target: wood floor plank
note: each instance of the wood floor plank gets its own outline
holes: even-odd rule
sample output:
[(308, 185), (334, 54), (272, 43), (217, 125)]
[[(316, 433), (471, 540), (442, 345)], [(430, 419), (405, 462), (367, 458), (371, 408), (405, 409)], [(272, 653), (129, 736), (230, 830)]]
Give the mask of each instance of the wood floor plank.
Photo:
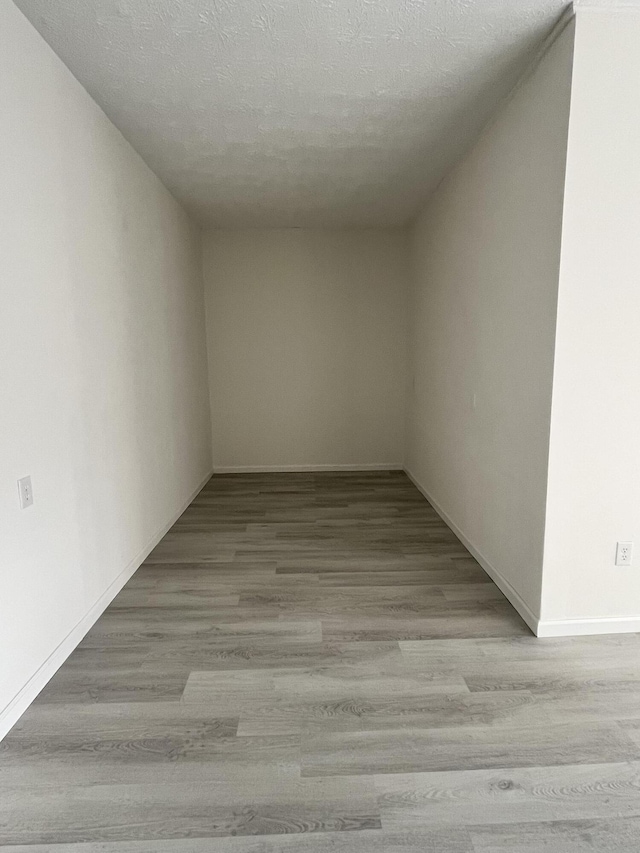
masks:
[(98, 672), (94, 666), (81, 669), (73, 662), (68, 668), (63, 667), (42, 690), (37, 699), (37, 703), (104, 702), (151, 702), (171, 700), (179, 701), (183, 693), (189, 673), (181, 672), (145, 673), (140, 666), (123, 668), (119, 667), (102, 668)]
[[(266, 668), (270, 669), (288, 667), (294, 669), (328, 667), (337, 664), (355, 664), (364, 666), (375, 663), (383, 667), (390, 658), (395, 658), (401, 668), (401, 660), (397, 644), (393, 641), (362, 643), (280, 642), (270, 634), (261, 641), (236, 643), (219, 641), (210, 644), (198, 637), (191, 644), (177, 643), (161, 643), (145, 657), (140, 669), (147, 671), (159, 670), (161, 675), (171, 669), (190, 672), (195, 670), (212, 671)], [(463, 680), (448, 678), (447, 684), (455, 684), (457, 689), (468, 690)]]
[(597, 820), (589, 819), (573, 821), (555, 821), (481, 827), (472, 827), (470, 831), (475, 853), (549, 853), (554, 850), (560, 853), (637, 853), (640, 845), (640, 816), (613, 820)]
[(461, 663), (467, 658), (495, 660), (501, 662), (513, 661), (556, 660), (567, 663), (584, 661), (591, 662), (603, 661), (611, 666), (622, 660), (632, 662), (640, 653), (640, 634), (620, 634), (539, 639), (530, 634), (519, 638), (513, 638), (496, 635), (492, 638), (448, 640), (441, 642), (436, 639), (425, 641), (406, 641), (399, 644), (405, 658), (411, 657), (422, 664), (428, 661), (436, 653), (445, 653)]
[(119, 635), (136, 637), (145, 635), (158, 636), (169, 635), (174, 636), (196, 634), (227, 623), (276, 620), (281, 616), (277, 606), (264, 607), (242, 608), (235, 606), (212, 607), (202, 611), (178, 607), (163, 611), (158, 608), (139, 607), (135, 609), (127, 608), (122, 609), (112, 606), (106, 610), (79, 646), (93, 645), (99, 648), (107, 648), (116, 644)]
[(138, 608), (142, 606), (149, 608), (172, 608), (178, 606), (183, 609), (188, 608), (207, 610), (213, 607), (239, 605), (240, 593), (230, 593), (225, 590), (214, 590), (206, 594), (195, 590), (191, 591), (187, 589), (177, 592), (142, 590), (132, 588), (123, 590), (114, 600), (114, 606), (119, 609)]
[[(155, 703), (49, 705), (39, 704), (31, 707), (0, 745), (0, 785), (56, 785), (65, 780), (76, 782), (81, 779), (86, 783), (111, 783), (154, 782), (159, 778), (170, 779), (176, 766), (185, 762), (213, 761), (222, 757), (227, 760), (236, 743), (238, 717), (216, 717), (208, 707), (182, 704), (178, 702), (153, 702)], [(295, 741), (295, 762), (298, 763), (298, 745)]]
[[(467, 584), (475, 588), (481, 586), (487, 589), (497, 589), (480, 567), (457, 568), (451, 560), (444, 565), (440, 561), (439, 568), (431, 567), (411, 568), (412, 564), (404, 560), (398, 569), (392, 570), (385, 569), (356, 571), (351, 565), (347, 571), (305, 572), (306, 577), (315, 577), (320, 585), (336, 588), (345, 587), (385, 587), (396, 588), (402, 586), (429, 586), (437, 588), (436, 593), (440, 592), (444, 595), (443, 586), (456, 585), (465, 590)], [(283, 572), (279, 567), (277, 577), (298, 577), (294, 572)]]
[(252, 703), (240, 711), (239, 735), (265, 733), (305, 733), (343, 731), (372, 731), (445, 728), (460, 726), (507, 724), (512, 720), (514, 725), (521, 725), (522, 711), (530, 709), (529, 721), (534, 717), (536, 710), (534, 696), (525, 692), (514, 692), (479, 694), (445, 692), (440, 694), (431, 692), (418, 696), (411, 696), (399, 690), (390, 696), (383, 697), (376, 693), (368, 698), (350, 697), (345, 699), (308, 701), (276, 695), (269, 701)]
[(385, 830), (398, 831), (425, 826), (454, 825), (479, 826), (497, 824), (535, 823), (562, 820), (604, 819), (640, 816), (640, 764), (636, 762), (608, 763), (521, 768), (503, 767), (491, 770), (486, 769), (374, 776)]
[(564, 724), (552, 726), (544, 725), (536, 727), (496, 726), (361, 732), (341, 732), (318, 734), (303, 743), (302, 772), (304, 776), (361, 775), (365, 774), (423, 772), (453, 769), (463, 770), (496, 767), (518, 767), (634, 760), (640, 759), (640, 747), (614, 724), (600, 723), (596, 724)]
[(457, 642), (423, 641), (401, 641), (400, 645), (404, 662), (420, 670), (447, 665), (463, 676), (472, 692), (516, 690), (526, 690), (542, 695), (577, 699), (581, 695), (592, 698), (596, 692), (619, 694), (626, 692), (636, 696), (640, 687), (640, 646), (637, 635), (629, 635), (629, 639), (602, 637), (565, 638), (554, 641), (540, 641), (530, 637), (479, 639), (473, 642), (463, 638)]
[(468, 693), (465, 683), (455, 674), (414, 673), (403, 670), (400, 664), (392, 657), (384, 669), (377, 662), (369, 666), (337, 664), (326, 666), (299, 668), (223, 671), (195, 671), (191, 673), (183, 694), (183, 702), (205, 702), (232, 696), (255, 701), (267, 696), (302, 699), (306, 697), (318, 697), (324, 700), (352, 699), (358, 697), (390, 697), (409, 694), (415, 696), (436, 693)]
[(10, 846), (3, 848), (3, 853), (474, 853), (469, 834), (465, 828), (439, 827), (419, 831), (393, 832), (366, 829), (356, 832), (331, 832), (253, 837), (241, 837), (158, 840), (154, 841), (100, 842), (90, 843), (43, 845)]
[[(415, 640), (447, 637), (453, 639), (468, 637), (490, 637), (498, 633), (509, 636), (527, 636), (530, 632), (519, 616), (515, 616), (509, 604), (509, 608), (488, 610), (482, 615), (465, 612), (452, 615), (448, 614), (425, 616), (414, 614), (410, 616), (370, 615), (337, 616), (322, 618), (323, 636), (327, 641), (352, 642), (367, 640)], [(520, 687), (515, 686), (511, 689), (529, 689), (525, 686)]]
[(380, 817), (373, 784), (363, 780), (296, 780), (288, 782), (282, 780), (278, 786), (263, 782), (254, 782), (251, 786), (228, 783), (125, 785), (66, 786), (58, 789), (27, 789), (10, 793), (0, 789), (0, 845), (17, 844), (52, 844), (89, 841), (118, 841), (142, 839), (247, 836), (315, 832), (341, 832), (380, 828)]

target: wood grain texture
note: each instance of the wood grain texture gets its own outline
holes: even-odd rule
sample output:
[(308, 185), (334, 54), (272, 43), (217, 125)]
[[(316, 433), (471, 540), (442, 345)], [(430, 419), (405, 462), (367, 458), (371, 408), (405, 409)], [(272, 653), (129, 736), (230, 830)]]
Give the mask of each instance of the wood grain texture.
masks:
[(632, 817), (615, 820), (598, 820), (554, 821), (523, 824), (474, 827), (471, 832), (475, 853), (547, 853), (554, 850), (564, 853), (637, 853), (640, 842), (640, 817)]
[(637, 634), (536, 640), (507, 601), (402, 473), (216, 475), (141, 567), (0, 746), (0, 847), (10, 853), (329, 853), (572, 853), (579, 850), (625, 853), (640, 850), (640, 638)]
[(301, 834), (253, 837), (240, 837), (158, 840), (152, 841), (102, 842), (76, 843), (78, 844), (10, 846), (3, 848), (3, 853), (474, 853), (469, 833), (464, 827), (436, 827), (417, 831), (390, 832), (379, 829), (345, 833), (341, 832), (305, 833)]
[(492, 824), (534, 823), (564, 820), (602, 819), (640, 816), (640, 762), (620, 762), (598, 764), (539, 766), (531, 768), (512, 768), (505, 766), (491, 770), (472, 770), (403, 774), (381, 774), (374, 777), (384, 828), (398, 831), (423, 826), (465, 825), (470, 827)]
[(50, 843), (94, 840), (115, 841), (139, 839), (277, 834), (334, 831), (354, 831), (380, 827), (379, 812), (373, 784), (365, 780), (281, 780), (277, 786), (270, 781), (262, 782), (254, 779), (250, 785), (246, 781), (218, 783), (200, 780), (197, 785), (181, 783), (75, 786), (43, 789), (34, 787), (3, 794), (0, 804), (0, 822), (4, 843)]
[(586, 725), (565, 724), (556, 726), (542, 725), (537, 727), (472, 725), (453, 729), (415, 729), (394, 731), (340, 732), (317, 735), (305, 742), (302, 760), (302, 772), (304, 776), (358, 775), (375, 773), (398, 772), (402, 773), (452, 769), (460, 770), (502, 766), (519, 767), (579, 762), (590, 763), (598, 761), (640, 759), (640, 749), (614, 724), (599, 723)]

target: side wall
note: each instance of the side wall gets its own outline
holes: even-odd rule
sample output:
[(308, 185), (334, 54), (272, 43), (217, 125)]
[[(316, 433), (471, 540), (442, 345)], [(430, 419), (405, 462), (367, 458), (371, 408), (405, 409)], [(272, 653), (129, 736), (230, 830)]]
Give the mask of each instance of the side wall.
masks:
[[(640, 631), (640, 193), (640, 105), (640, 9), (591, 10), (579, 8), (577, 15), (576, 43), (568, 153), (553, 398), (541, 634)], [(615, 567), (616, 541), (635, 541), (634, 561), (631, 567)]]
[(212, 231), (206, 236), (204, 257), (214, 464), (218, 470), (383, 467), (402, 467), (406, 355), (406, 234), (394, 231), (321, 231), (292, 229), (257, 231)]
[[(209, 474), (211, 467), (200, 236), (179, 206), (12, 3), (0, 0), (0, 256), (2, 260), (2, 294), (0, 316), (0, 573), (0, 737), (16, 719)], [(20, 510), (16, 480), (28, 474), (32, 475), (34, 506)]]
[(470, 548), (535, 629), (540, 605), (553, 359), (565, 163), (574, 27), (570, 22), (529, 77), (520, 86), (462, 163), (441, 185), (415, 227), (412, 235), (413, 283), (409, 309), (411, 350), (407, 424), (407, 469), (422, 490)]

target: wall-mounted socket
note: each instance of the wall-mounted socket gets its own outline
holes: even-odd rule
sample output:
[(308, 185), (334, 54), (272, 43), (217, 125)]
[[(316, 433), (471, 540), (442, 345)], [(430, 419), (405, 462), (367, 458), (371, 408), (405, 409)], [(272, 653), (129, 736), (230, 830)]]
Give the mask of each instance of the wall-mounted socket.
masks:
[(618, 542), (616, 549), (616, 558), (615, 562), (616, 566), (628, 566), (632, 564), (633, 548), (633, 542)]
[(21, 508), (25, 509), (33, 504), (33, 496), (31, 480), (31, 476), (27, 476), (18, 480), (18, 488)]

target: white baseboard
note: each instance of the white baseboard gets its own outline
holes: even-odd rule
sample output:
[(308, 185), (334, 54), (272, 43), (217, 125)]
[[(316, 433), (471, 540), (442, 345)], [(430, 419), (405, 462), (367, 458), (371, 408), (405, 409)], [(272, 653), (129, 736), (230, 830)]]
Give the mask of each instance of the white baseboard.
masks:
[(569, 619), (565, 620), (542, 620), (538, 622), (537, 637), (556, 637), (621, 633), (640, 633), (640, 617), (611, 617), (606, 618)]
[(498, 587), (518, 612), (535, 635), (539, 636), (539, 618), (528, 606), (509, 582), (482, 554), (467, 538), (463, 532), (434, 499), (411, 472), (405, 467), (405, 473), (435, 510), (442, 519), (463, 544)]
[(560, 620), (544, 620), (532, 612), (518, 593), (504, 577), (474, 546), (456, 524), (438, 504), (412, 473), (405, 468), (407, 475), (447, 525), (451, 529), (515, 608), (536, 636), (542, 638), (620, 633), (640, 633), (640, 617), (622, 617), (584, 618)]
[(359, 464), (310, 464), (263, 466), (214, 466), (213, 473), (281, 473), (337, 471), (354, 472), (363, 471), (400, 471), (404, 469), (402, 463), (369, 463)]
[(3, 710), (0, 714), (0, 741), (6, 735), (102, 614), (107, 607), (151, 552), (210, 479), (211, 473), (205, 478), (171, 518), (148, 542), (120, 573), (80, 621), (54, 650)]

